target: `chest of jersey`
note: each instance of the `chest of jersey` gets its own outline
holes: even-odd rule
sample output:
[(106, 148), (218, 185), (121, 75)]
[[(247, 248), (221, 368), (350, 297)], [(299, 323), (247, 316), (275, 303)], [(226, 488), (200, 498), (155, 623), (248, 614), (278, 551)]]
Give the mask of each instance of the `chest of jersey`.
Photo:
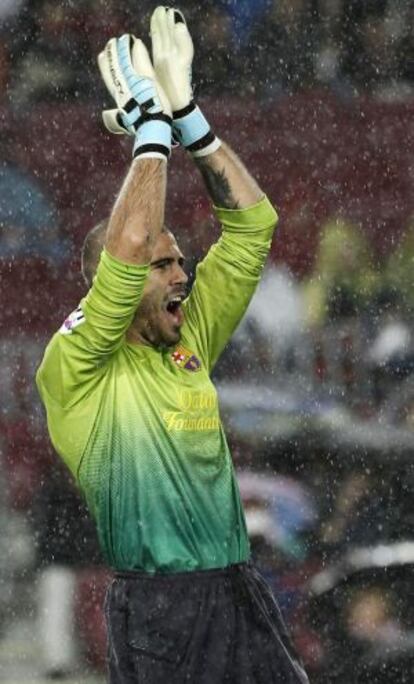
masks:
[(173, 438), (186, 433), (211, 433), (220, 430), (217, 394), (206, 370), (194, 353), (181, 346), (173, 350), (163, 353), (145, 353), (138, 356), (135, 350), (129, 348), (125, 349), (123, 369), (118, 369), (118, 405), (123, 405), (126, 412), (134, 415), (138, 422), (144, 421), (148, 426), (155, 426)]

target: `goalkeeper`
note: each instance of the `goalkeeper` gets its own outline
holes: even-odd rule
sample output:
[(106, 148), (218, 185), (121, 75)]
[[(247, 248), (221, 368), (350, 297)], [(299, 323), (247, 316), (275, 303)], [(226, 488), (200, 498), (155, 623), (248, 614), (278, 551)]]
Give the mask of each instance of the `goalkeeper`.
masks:
[[(49, 343), (37, 375), (38, 387), (47, 411), (48, 427), (54, 446), (76, 478), (95, 520), (103, 553), (116, 574), (106, 599), (111, 684), (139, 682), (188, 684), (242, 683), (300, 683), (308, 680), (293, 651), (271, 591), (249, 562), (249, 546), (237, 484), (219, 415), (216, 391), (210, 380), (211, 371), (249, 303), (259, 279), (277, 219), (275, 211), (234, 153), (214, 135), (202, 113), (193, 101), (190, 80), (193, 45), (182, 14), (176, 10), (158, 6), (151, 19), (153, 65), (143, 43), (129, 35), (110, 40), (99, 58), (100, 71), (117, 107), (104, 113), (105, 125), (113, 132), (134, 136), (134, 158), (105, 229), (98, 226), (85, 242), (83, 267), (91, 289)], [(187, 297), (183, 255), (172, 233), (164, 227), (167, 168), (173, 132), (200, 169), (224, 233), (198, 267), (192, 293)]]

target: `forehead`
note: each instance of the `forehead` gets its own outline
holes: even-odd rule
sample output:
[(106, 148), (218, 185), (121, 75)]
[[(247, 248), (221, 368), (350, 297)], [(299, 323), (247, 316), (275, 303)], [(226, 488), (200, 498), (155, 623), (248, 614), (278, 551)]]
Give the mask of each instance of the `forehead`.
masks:
[(152, 258), (152, 261), (156, 261), (163, 258), (182, 258), (183, 255), (179, 247), (174, 235), (168, 231), (164, 231), (159, 235), (154, 247)]

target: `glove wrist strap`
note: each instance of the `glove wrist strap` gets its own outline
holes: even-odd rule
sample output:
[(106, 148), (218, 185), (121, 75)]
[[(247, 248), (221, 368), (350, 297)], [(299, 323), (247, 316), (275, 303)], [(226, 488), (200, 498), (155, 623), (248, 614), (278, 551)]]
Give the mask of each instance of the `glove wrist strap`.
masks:
[(221, 145), (221, 141), (218, 137), (214, 135), (211, 143), (199, 149), (192, 151), (192, 156), (196, 158), (206, 156), (216, 151)]
[[(204, 149), (209, 149), (208, 155), (210, 152), (210, 147), (218, 140), (212, 131), (206, 119), (197, 105), (192, 100), (186, 107), (173, 113), (173, 129), (177, 138), (184, 147), (195, 156), (203, 156)], [(220, 142), (219, 142), (215, 149), (219, 148)]]
[(142, 121), (137, 130), (133, 152), (133, 158), (135, 159), (141, 156), (168, 159), (170, 155), (171, 147), (171, 118), (163, 114), (147, 115), (142, 116)]

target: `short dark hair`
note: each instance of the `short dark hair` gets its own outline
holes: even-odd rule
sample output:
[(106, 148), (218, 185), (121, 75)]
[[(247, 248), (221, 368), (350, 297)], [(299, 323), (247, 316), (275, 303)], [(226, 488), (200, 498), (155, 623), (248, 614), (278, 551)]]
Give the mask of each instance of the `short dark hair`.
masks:
[(84, 240), (81, 251), (81, 268), (82, 274), (88, 286), (91, 286), (99, 261), (102, 250), (104, 246), (109, 219), (104, 219), (90, 230), (87, 234)]
[[(103, 220), (91, 229), (88, 232), (84, 240), (81, 251), (81, 272), (86, 283), (90, 288), (99, 262), (101, 253), (104, 247), (106, 235), (109, 223), (109, 218)], [(173, 233), (165, 224), (162, 228), (161, 233)]]

